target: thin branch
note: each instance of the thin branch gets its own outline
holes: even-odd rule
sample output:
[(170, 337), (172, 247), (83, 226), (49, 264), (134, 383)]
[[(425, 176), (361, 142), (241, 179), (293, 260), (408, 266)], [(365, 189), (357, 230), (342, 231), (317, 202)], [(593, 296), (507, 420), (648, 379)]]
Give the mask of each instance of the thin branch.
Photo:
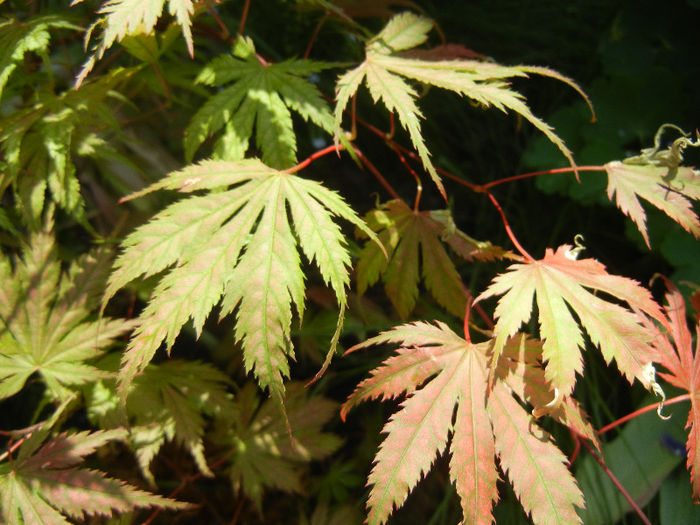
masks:
[[(649, 411), (657, 410), (661, 403), (660, 401), (637, 410), (605, 426), (598, 430), (596, 434), (601, 435), (614, 428)], [(664, 405), (669, 405), (690, 400), (690, 394), (683, 394), (685, 395), (680, 395), (664, 402)]]
[(616, 487), (625, 498), (633, 509), (641, 519), (645, 525), (651, 525), (651, 523), (641, 509), (608, 467), (604, 461), (590, 445), (585, 440), (581, 440), (583, 445), (599, 464), (603, 470), (608, 476)]
[(241, 20), (239, 25), (238, 34), (242, 35), (244, 30), (248, 15), (250, 6), (250, 0), (245, 0), (245, 2), (243, 12), (241, 16)]
[(534, 262), (534, 258), (522, 247), (515, 236), (503, 211), (500, 205), (493, 195), (490, 192), (486, 192), (493, 205), (494, 205), (501, 216), (505, 229), (511, 241), (521, 255), (526, 258), (528, 262)]
[(398, 194), (390, 184), (381, 174), (379, 171), (359, 149), (355, 146), (355, 152), (360, 160), (375, 177), (378, 181), (387, 191), (394, 199), (400, 199), (400, 196)]
[(575, 169), (571, 167), (552, 169), (527, 173), (504, 178), (481, 185), (481, 187), (485, 190), (498, 185), (505, 183), (527, 178), (535, 177), (540, 175), (565, 173), (587, 171), (603, 171), (605, 170), (604, 166), (577, 166)]
[(330, 15), (327, 11), (319, 21), (313, 31), (306, 48), (305, 52), (303, 56), (304, 59), (308, 59), (309, 56), (314, 43), (319, 33), (321, 28)]
[(221, 38), (224, 40), (228, 40), (232, 37), (228, 29), (222, 20), (216, 12), (207, 1), (206, 5), (207, 9), (211, 15), (217, 23), (221, 29), (222, 33)]
[(339, 152), (345, 149), (342, 144), (336, 145), (333, 144), (322, 149), (317, 151), (293, 167), (282, 171), (288, 173), (295, 173), (308, 166), (312, 162), (317, 159), (326, 155), (333, 152)]

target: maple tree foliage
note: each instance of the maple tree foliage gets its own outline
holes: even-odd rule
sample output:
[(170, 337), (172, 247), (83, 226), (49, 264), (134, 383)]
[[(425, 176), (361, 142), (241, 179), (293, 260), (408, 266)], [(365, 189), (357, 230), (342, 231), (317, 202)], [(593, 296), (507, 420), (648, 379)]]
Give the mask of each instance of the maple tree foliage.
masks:
[[(457, 164), (423, 135), (427, 90), (457, 94), (465, 105), (515, 114), (551, 142), (567, 160), (577, 179), (583, 175), (563, 139), (531, 107), (513, 82), (534, 75), (555, 79), (573, 88), (590, 108), (588, 97), (572, 79), (544, 66), (504, 65), (462, 44), (447, 41), (442, 29), (412, 0), (277, 2), (273, 13), (264, 12), (271, 4), (150, 0), (106, 0), (98, 7), (74, 0), (72, 10), (45, 14), (43, 4), (7, 1), (16, 11), (0, 20), (0, 244), (0, 400), (31, 416), (31, 427), (1, 432), (7, 448), (0, 456), (0, 512), (5, 523), (61, 523), (146, 509), (196, 512), (210, 506), (197, 487), (183, 496), (201, 497), (197, 509), (171, 499), (204, 477), (236, 502), (231, 522), (268, 519), (267, 494), (313, 494), (315, 500), (284, 519), (305, 523), (352, 523), (360, 519), (345, 490), (333, 490), (333, 475), (350, 487), (364, 468), (348, 449), (372, 457), (370, 439), (345, 442), (325, 426), (367, 400), (394, 400), (399, 408), (383, 425), (383, 437), (368, 478), (367, 523), (385, 524), (444, 454), (465, 523), (492, 523), (501, 479), (510, 483), (521, 507), (534, 523), (580, 523), (584, 499), (556, 431), (569, 431), (576, 443), (601, 453), (605, 448), (575, 395), (586, 352), (596, 349), (628, 379), (664, 396), (655, 374), (689, 394), (687, 458), (695, 499), (700, 499), (698, 364), (700, 325), (688, 329), (684, 299), (670, 280), (663, 308), (638, 281), (609, 273), (600, 261), (581, 257), (581, 243), (546, 248), (540, 260), (527, 254), (491, 189), (500, 184), (541, 174), (524, 174), (483, 182), (443, 169)], [(697, 239), (700, 223), (693, 205), (700, 198), (699, 171), (683, 164), (685, 149), (700, 146), (700, 138), (669, 124), (660, 126), (652, 146), (629, 158), (585, 169), (607, 174), (607, 196), (637, 226), (648, 249), (653, 237), (642, 200), (660, 210)], [(447, 177), (479, 198), (486, 196), (499, 214), (514, 251), (468, 236), (450, 209), (465, 202), (445, 181)], [(405, 187), (393, 187), (363, 151), (365, 131), (391, 150), (419, 184), (413, 208), (398, 197)], [(363, 378), (341, 407), (326, 397), (348, 370), (321, 379), (338, 347), (349, 341)], [(149, 493), (83, 464), (105, 462), (104, 447), (131, 454), (133, 473), (152, 490), (178, 482), (169, 498)], [(348, 189), (354, 183), (352, 159), (373, 174), (392, 199), (373, 206)], [(323, 345), (328, 354), (310, 389), (297, 381), (291, 363)], [(417, 169), (427, 172), (447, 207), (427, 206)], [(315, 25), (304, 48), (291, 50), (292, 35), (305, 17)], [(283, 20), (284, 36), (252, 26), (247, 15), (257, 8), (257, 24)], [(426, 310), (441, 320), (419, 320), (392, 327), (385, 296), (401, 323)], [(492, 262), (511, 264), (489, 281), (476, 278)], [(382, 362), (358, 350), (379, 346), (395, 348)], [(306, 169), (331, 153), (343, 168)], [(388, 111), (392, 128), (386, 134), (369, 122)], [(681, 134), (665, 147), (661, 134), (671, 129)], [(175, 341), (191, 324), (196, 341)], [(462, 337), (449, 328), (456, 317), (465, 328)], [(470, 322), (469, 311), (475, 303), (481, 319)], [(470, 327), (480, 332), (481, 342), (471, 342)], [(374, 106), (357, 97), (365, 88)], [(382, 283), (379, 301), (369, 288)], [(115, 262), (110, 245), (121, 246)], [(336, 454), (332, 462), (309, 465)], [(351, 241), (350, 226), (362, 246)]]
[[(377, 233), (381, 244), (368, 240), (359, 256), (357, 267), (358, 292), (361, 294), (381, 277), (385, 284), (385, 291), (403, 320), (412, 312), (419, 293), (419, 260), (422, 260), (422, 277), (427, 288), (439, 304), (458, 318), (464, 315), (467, 297), (466, 289), (454, 265), (443, 245), (444, 241), (455, 253), (468, 260), (491, 260), (501, 257), (512, 257), (513, 255), (490, 243), (476, 240), (457, 229), (448, 210), (412, 211), (402, 200), (393, 200), (368, 213), (365, 219), (369, 227)], [(388, 257), (380, 247), (387, 249)]]
[(0, 510), (5, 524), (18, 525), (25, 523), (50, 524), (70, 523), (63, 516), (82, 520), (88, 515), (112, 516), (114, 511), (123, 512), (140, 507), (159, 507), (169, 509), (183, 509), (189, 505), (140, 490), (126, 483), (109, 477), (97, 470), (77, 467), (84, 459), (109, 442), (125, 439), (128, 432), (124, 429), (90, 432), (65, 432), (49, 438), (51, 430), (65, 414), (75, 397), (65, 400), (47, 420), (24, 431), (24, 436), (14, 461), (7, 451), (1, 458), (10, 460), (0, 463), (0, 496), (2, 503)]
[[(642, 315), (647, 315), (655, 319), (662, 319), (661, 309), (647, 290), (631, 279), (608, 274), (602, 264), (592, 259), (577, 259), (578, 254), (571, 245), (562, 245), (555, 252), (548, 248), (543, 259), (510, 266), (507, 272), (495, 277), (491, 285), (478, 297), (477, 301), (502, 294), (495, 311), (497, 322), (495, 328), (494, 363), (500, 354), (506, 342), (532, 316), (533, 296), (537, 304), (540, 335), (543, 341), (543, 355), (547, 380), (564, 395), (572, 394), (577, 374), (582, 372), (583, 365), (580, 350), (585, 345), (579, 322), (608, 363), (614, 359), (619, 369), (631, 382), (636, 378), (648, 388), (652, 388), (654, 380), (649, 377), (649, 367), (654, 360), (653, 335), (646, 327)], [(590, 293), (586, 288), (605, 293), (627, 303), (629, 308)]]
[(607, 196), (611, 200), (615, 196), (617, 205), (623, 213), (632, 219), (642, 235), (647, 246), (651, 247), (646, 225), (646, 214), (639, 201), (640, 197), (661, 210), (697, 238), (700, 236), (700, 222), (693, 208), (692, 201), (700, 200), (700, 173), (692, 167), (680, 166), (683, 159), (683, 150), (689, 146), (695, 147), (700, 146), (700, 136), (694, 141), (684, 136), (677, 139), (666, 149), (660, 147), (661, 135), (666, 128), (676, 126), (662, 125), (657, 132), (654, 147), (644, 149), (641, 154), (619, 161), (613, 161), (605, 164), (604, 168), (608, 176)]
[[(536, 523), (580, 523), (574, 507), (583, 505), (583, 499), (561, 453), (531, 415), (511, 395), (515, 392), (522, 401), (533, 402), (541, 408), (551, 401), (552, 394), (536, 361), (541, 351), (540, 344), (521, 335), (509, 339), (500, 355), (503, 361), (497, 369), (498, 379), (491, 391), (487, 387), (494, 340), (473, 344), (459, 337), (443, 323), (414, 322), (394, 328), (351, 348), (348, 352), (383, 343), (400, 344), (399, 349), (358, 386), (342, 407), (341, 416), (360, 401), (377, 398), (390, 399), (406, 393), (408, 397), (382, 430), (387, 435), (378, 452), (368, 482), (373, 484), (368, 501), (368, 524), (384, 524), (395, 506), (400, 506), (423, 475), (427, 473), (436, 455), (443, 453), (451, 433), (450, 476), (460, 496), (465, 523), (492, 523), (491, 509), (498, 496), (496, 485), (498, 474), (494, 457), (498, 457), (501, 468), (508, 476), (523, 506)], [(575, 404), (568, 401), (557, 407), (559, 420), (568, 422), (583, 435), (594, 439), (593, 431)], [(518, 367), (526, 368), (526, 373), (513, 374)]]
[[(242, 342), (246, 369), (254, 372), (261, 386), (268, 388), (281, 400), (283, 395), (283, 378), (289, 376), (288, 357), (293, 355), (290, 334), (293, 304), (301, 318), (304, 310), (304, 282), (297, 242), (309, 261), (317, 265), (325, 281), (335, 292), (341, 311), (335, 338), (328, 355), (333, 354), (346, 306), (350, 258), (338, 225), (333, 220), (334, 215), (353, 223), (371, 237), (377, 237), (338, 195), (315, 182), (272, 169), (254, 158), (236, 162), (204, 161), (172, 174), (131, 198), (162, 188), (175, 189), (186, 193), (234, 186), (227, 190), (192, 196), (169, 206), (148, 223), (140, 227), (124, 240), (125, 250), (117, 259), (106, 292), (107, 300), (121, 287), (139, 276), (155, 274), (170, 266), (176, 265), (159, 283), (149, 304), (141, 315), (138, 326), (123, 357), (120, 381), (123, 396), (136, 374), (143, 370), (163, 341), (170, 348), (183, 325), (191, 318), (198, 334), (211, 309), (221, 300), (221, 317), (237, 309), (236, 337)], [(288, 205), (295, 230), (293, 234), (287, 213)]]
[(697, 394), (700, 387), (700, 324), (696, 316), (695, 335), (695, 344), (687, 323), (685, 300), (676, 286), (669, 279), (663, 278), (667, 287), (665, 313), (667, 317), (661, 326), (650, 324), (650, 328), (655, 333), (654, 346), (658, 353), (657, 360), (668, 372), (659, 371), (659, 376), (671, 384), (688, 392), (690, 396), (691, 407), (686, 426), (689, 430), (687, 445), (687, 466), (690, 472), (693, 489), (693, 496), (696, 501), (700, 498), (700, 443), (698, 439), (698, 433), (700, 426), (700, 399)]
[(0, 335), (0, 398), (9, 397), (21, 390), (31, 375), (38, 372), (53, 398), (62, 400), (70, 396), (77, 385), (85, 384), (106, 377), (105, 373), (88, 362), (101, 355), (119, 337), (133, 328), (134, 323), (119, 319), (90, 319), (97, 309), (104, 284), (107, 278), (111, 256), (108, 250), (100, 250), (87, 255), (74, 262), (66, 272), (62, 272), (52, 236), (46, 232), (37, 232), (24, 248), (22, 258), (16, 260), (13, 268), (10, 259), (0, 255), (0, 274), (3, 284), (0, 294), (0, 314), (4, 327)]
[(338, 126), (340, 126), (345, 108), (364, 80), (374, 101), (382, 101), (389, 111), (397, 115), (401, 124), (408, 132), (412, 142), (425, 168), (443, 195), (445, 191), (441, 180), (432, 162), (421, 132), (419, 119), (423, 116), (415, 102), (418, 92), (401, 77), (449, 90), (465, 96), (486, 107), (493, 106), (503, 111), (511, 109), (530, 122), (555, 144), (574, 166), (574, 162), (570, 151), (549, 125), (534, 115), (523, 101), (522, 95), (510, 89), (504, 80), (533, 73), (554, 77), (572, 86), (587, 100), (586, 96), (573, 81), (547, 68), (528, 66), (509, 67), (477, 60), (457, 60), (433, 61), (402, 57), (394, 53), (408, 50), (426, 42), (430, 30), (433, 26), (433, 20), (408, 12), (404, 12), (392, 18), (382, 31), (368, 42), (366, 48), (366, 57), (362, 64), (342, 75), (337, 82), (335, 117)]

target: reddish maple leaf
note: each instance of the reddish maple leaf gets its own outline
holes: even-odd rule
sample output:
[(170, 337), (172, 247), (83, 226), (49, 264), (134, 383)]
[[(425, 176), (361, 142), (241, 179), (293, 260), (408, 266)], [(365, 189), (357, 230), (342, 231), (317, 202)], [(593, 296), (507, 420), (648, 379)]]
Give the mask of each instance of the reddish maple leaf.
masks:
[[(555, 252), (547, 248), (544, 259), (511, 265), (506, 273), (497, 276), (489, 287), (476, 300), (502, 294), (495, 311), (496, 322), (495, 329), (494, 364), (498, 358), (506, 342), (532, 315), (534, 297), (537, 303), (540, 336), (543, 340), (543, 357), (546, 362), (545, 377), (563, 396), (572, 393), (576, 380), (576, 373), (582, 373), (583, 363), (580, 352), (585, 346), (581, 325), (585, 329), (593, 344), (600, 348), (606, 362), (616, 361), (619, 369), (632, 382), (636, 377), (648, 388), (652, 387), (652, 381), (648, 376), (648, 366), (653, 360), (652, 334), (644, 322), (644, 314), (660, 320), (663, 316), (659, 305), (653, 301), (650, 292), (631, 279), (608, 274), (602, 264), (592, 259), (576, 260), (576, 251), (570, 245), (562, 245)], [(627, 303), (635, 311), (593, 293), (589, 289), (606, 294)]]
[(664, 332), (650, 324), (650, 328), (656, 332), (654, 345), (658, 352), (657, 361), (667, 369), (667, 373), (659, 372), (659, 376), (675, 386), (688, 391), (690, 395), (691, 407), (686, 426), (690, 429), (687, 444), (687, 466), (690, 472), (693, 489), (693, 495), (696, 500), (700, 499), (700, 444), (698, 438), (698, 430), (700, 426), (700, 323), (695, 326), (696, 337), (695, 350), (693, 352), (693, 339), (686, 320), (686, 307), (682, 296), (678, 289), (667, 279), (663, 278), (667, 287), (665, 311), (668, 317)]
[[(397, 351), (360, 383), (341, 409), (343, 419), (351, 407), (367, 399), (391, 399), (406, 393), (407, 397), (383, 429), (387, 436), (378, 451), (368, 483), (372, 485), (368, 502), (368, 524), (384, 524), (396, 505), (400, 507), (420, 478), (428, 472), (435, 457), (444, 451), (451, 433), (450, 477), (460, 498), (465, 523), (490, 524), (493, 519), (491, 509), (498, 496), (496, 484), (498, 478), (495, 457), (499, 458), (501, 468), (507, 475), (526, 512), (530, 513), (535, 523), (581, 523), (574, 507), (583, 505), (583, 497), (566, 465), (566, 458), (552, 442), (550, 436), (536, 424), (535, 418), (514, 398), (512, 393), (541, 410), (552, 401), (553, 395), (538, 364), (542, 344), (519, 335), (506, 341), (496, 372), (497, 379), (492, 389), (488, 388), (489, 363), (493, 349), (493, 340), (477, 344), (465, 341), (440, 321), (435, 325), (417, 322), (396, 327), (352, 348), (349, 352), (372, 345), (387, 343), (399, 344)], [(577, 432), (595, 440), (594, 432), (574, 401), (564, 400), (556, 409), (555, 419), (568, 425)]]

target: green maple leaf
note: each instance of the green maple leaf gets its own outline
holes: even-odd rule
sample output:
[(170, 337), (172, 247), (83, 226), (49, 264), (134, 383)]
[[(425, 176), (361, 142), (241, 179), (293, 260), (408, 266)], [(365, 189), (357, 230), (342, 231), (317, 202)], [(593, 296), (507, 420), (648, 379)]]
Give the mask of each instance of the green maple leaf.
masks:
[(244, 157), (255, 126), (256, 132), (256, 146), (262, 150), (262, 159), (267, 165), (281, 169), (290, 167), (296, 163), (296, 138), (293, 127), (291, 110), (331, 134), (335, 128), (330, 109), (317, 88), (304, 77), (331, 67), (335, 64), (296, 59), (278, 63), (264, 64), (256, 55), (252, 40), (239, 36), (231, 55), (224, 55), (216, 58), (202, 70), (196, 81), (213, 86), (225, 86), (199, 109), (186, 129), (184, 142), (186, 158), (191, 160), (196, 150), (206, 138), (222, 129), (224, 134), (218, 139), (215, 149), (218, 157), (228, 160), (238, 160)]
[(309, 398), (302, 384), (291, 382), (287, 386), (284, 402), (294, 440), (290, 439), (284, 420), (280, 418), (277, 403), (270, 399), (264, 402), (258, 397), (254, 384), (247, 383), (235, 397), (236, 410), (223, 415), (217, 422), (217, 429), (211, 436), (212, 442), (234, 452), (230, 456), (228, 469), (234, 488), (242, 490), (256, 505), (260, 511), (264, 491), (271, 488), (288, 492), (302, 492), (302, 479), (305, 463), (325, 458), (340, 446), (341, 440), (334, 435), (322, 431), (322, 427), (336, 414), (338, 404), (319, 396)]
[[(599, 347), (607, 363), (616, 360), (619, 370), (632, 382), (636, 377), (648, 388), (653, 388), (653, 378), (649, 378), (649, 369), (655, 353), (651, 344), (654, 337), (644, 325), (643, 313), (661, 321), (663, 317), (660, 308), (648, 291), (633, 280), (608, 274), (602, 264), (592, 259), (577, 260), (571, 246), (562, 244), (555, 252), (548, 248), (543, 259), (510, 266), (507, 272), (494, 278), (491, 285), (476, 300), (502, 294), (495, 311), (496, 316), (494, 359), (498, 358), (505, 343), (532, 316), (533, 296), (537, 303), (540, 337), (544, 340), (543, 355), (546, 362), (546, 378), (563, 396), (572, 393), (576, 380), (576, 373), (582, 373), (583, 365), (580, 350), (584, 348), (583, 334), (573, 311), (595, 346)], [(629, 308), (593, 294), (588, 289), (604, 293), (627, 303)]]
[[(473, 344), (459, 337), (443, 323), (417, 322), (396, 327), (352, 348), (348, 352), (379, 344), (399, 344), (397, 351), (360, 383), (341, 409), (341, 418), (359, 402), (370, 399), (392, 399), (404, 394), (408, 396), (382, 430), (387, 436), (381, 445), (368, 481), (372, 486), (369, 497), (367, 522), (372, 525), (385, 523), (395, 507), (401, 506), (410, 492), (429, 470), (435, 457), (444, 451), (451, 433), (450, 477), (460, 498), (465, 523), (489, 524), (493, 521), (492, 508), (498, 497), (495, 456), (499, 458), (501, 468), (507, 475), (526, 512), (531, 513), (535, 523), (580, 523), (574, 506), (583, 506), (582, 495), (566, 465), (565, 457), (527, 411), (513, 398), (513, 394), (541, 409), (551, 401), (552, 393), (537, 362), (541, 352), (540, 344), (521, 335), (507, 341), (496, 369), (497, 380), (489, 391), (488, 378), (494, 340)], [(566, 399), (553, 417), (586, 437), (596, 437), (575, 402)]]
[(402, 126), (406, 129), (423, 164), (440, 191), (445, 196), (443, 185), (430, 159), (430, 155), (422, 136), (420, 122), (422, 115), (416, 103), (419, 94), (404, 78), (449, 90), (465, 96), (486, 107), (492, 106), (503, 111), (510, 110), (516, 112), (532, 124), (557, 146), (573, 166), (575, 166), (571, 153), (562, 141), (546, 123), (533, 114), (523, 100), (523, 96), (510, 88), (505, 79), (516, 77), (527, 77), (529, 72), (558, 79), (570, 85), (588, 100), (580, 89), (572, 80), (546, 68), (531, 66), (503, 66), (493, 63), (474, 60), (454, 60), (432, 61), (401, 57), (394, 53), (407, 50), (424, 43), (433, 24), (432, 20), (407, 12), (393, 17), (381, 32), (366, 44), (366, 59), (358, 66), (342, 75), (337, 83), (335, 116), (337, 127), (341, 125), (343, 113), (350, 99), (356, 92), (364, 80), (374, 101), (382, 101), (390, 112), (396, 113)]
[[(225, 387), (231, 382), (226, 375), (210, 365), (193, 361), (171, 360), (158, 365), (151, 364), (132, 383), (126, 403), (126, 411), (130, 424), (130, 441), (134, 449), (142, 474), (155, 487), (155, 480), (150, 470), (150, 464), (167, 441), (174, 441), (188, 450), (202, 473), (207, 476), (213, 476), (205, 459), (203, 438), (206, 426), (205, 417), (215, 417), (236, 409)], [(93, 383), (87, 393), (87, 407), (89, 418), (103, 428), (114, 428), (120, 426), (122, 418), (115, 386), (111, 380)], [(118, 369), (118, 361), (105, 363), (109, 370)]]
[(509, 254), (487, 242), (476, 241), (457, 229), (448, 210), (439, 210), (426, 212), (412, 211), (402, 200), (392, 200), (367, 214), (365, 219), (370, 227), (377, 233), (382, 245), (387, 250), (388, 258), (377, 243), (367, 241), (361, 252), (357, 266), (358, 293), (362, 293), (381, 278), (384, 283), (386, 293), (402, 319), (407, 318), (414, 309), (418, 294), (419, 274), (419, 259), (422, 263), (421, 274), (426, 287), (440, 305), (458, 317), (463, 317), (465, 312), (467, 292), (457, 271), (442, 243), (445, 242), (466, 259), (490, 259)]
[(67, 29), (81, 31), (80, 27), (57, 15), (49, 15), (47, 16), (35, 17), (25, 22), (10, 19), (0, 23), (0, 100), (2, 97), (3, 91), (11, 75), (21, 63), (26, 53), (31, 52), (38, 54), (45, 63), (49, 63), (48, 51), (50, 42), (50, 29)]
[(308, 260), (319, 268), (322, 278), (334, 291), (341, 311), (329, 354), (329, 359), (337, 344), (347, 299), (349, 255), (340, 228), (333, 220), (334, 215), (349, 221), (376, 239), (374, 234), (337, 194), (316, 182), (270, 168), (258, 160), (250, 159), (237, 162), (205, 161), (171, 174), (136, 196), (161, 188), (177, 189), (182, 192), (212, 189), (221, 190), (189, 197), (171, 205), (124, 240), (124, 252), (118, 257), (104, 298), (109, 299), (117, 290), (139, 276), (153, 275), (173, 265), (156, 287), (149, 303), (139, 318), (139, 324), (123, 358), (120, 379), (122, 394), (135, 375), (144, 369), (163, 341), (170, 348), (183, 325), (191, 318), (198, 335), (211, 309), (221, 300), (221, 317), (236, 310), (235, 336), (242, 344), (246, 370), (254, 372), (260, 384), (282, 399), (283, 379), (289, 375), (288, 357), (293, 355), (290, 334), (293, 304), (300, 318), (303, 314), (305, 289), (297, 243)]
[(111, 254), (104, 250), (98, 250), (77, 260), (66, 273), (62, 273), (55, 251), (53, 237), (47, 233), (35, 233), (23, 251), (23, 257), (15, 262), (14, 270), (9, 259), (0, 258), (0, 278), (3, 284), (0, 294), (0, 317), (2, 324), (0, 335), (0, 398), (8, 397), (21, 390), (28, 378), (37, 372), (46, 385), (51, 396), (62, 400), (70, 395), (74, 387), (106, 377), (106, 373), (87, 362), (100, 356), (115, 339), (132, 328), (133, 323), (118, 319), (104, 318), (97, 320), (90, 317), (98, 307), (102, 286), (106, 281)]
[(134, 509), (154, 506), (169, 509), (183, 509), (189, 505), (140, 490), (121, 481), (109, 478), (103, 472), (76, 467), (87, 455), (91, 454), (99, 447), (113, 440), (124, 440), (128, 434), (125, 429), (109, 431), (65, 433), (49, 439), (41, 445), (46, 436), (43, 432), (38, 432), (20, 447), (17, 459), (0, 464), (0, 493), (3, 522), (9, 525), (31, 524), (40, 525), (69, 524), (64, 516), (80, 521), (87, 515), (112, 516), (113, 510), (124, 512)]
[(37, 226), (40, 222), (45, 203), (47, 187), (54, 201), (80, 222), (85, 223), (84, 203), (73, 159), (74, 155), (99, 157), (108, 154), (108, 147), (102, 148), (102, 154), (84, 146), (97, 143), (103, 135), (105, 127), (118, 131), (120, 127), (108, 103), (109, 99), (116, 96), (115, 89), (140, 68), (123, 69), (119, 68), (92, 82), (86, 83), (80, 90), (70, 89), (59, 95), (43, 94), (38, 102), (3, 119), (0, 129), (0, 147), (8, 166), (0, 175), (0, 190), (12, 186), (19, 204), (29, 222)]
[[(76, 82), (78, 86), (82, 83), (95, 64), (114, 43), (130, 35), (153, 32), (157, 21), (161, 16), (165, 6), (166, 0), (107, 0), (97, 13), (103, 16), (88, 29), (88, 40), (96, 26), (103, 29), (99, 43), (92, 48), (93, 53), (84, 64)], [(194, 55), (191, 27), (191, 18), (194, 13), (194, 0), (167, 0), (168, 12), (175, 17), (182, 30), (190, 56)], [(85, 0), (73, 0), (71, 5), (75, 5)]]

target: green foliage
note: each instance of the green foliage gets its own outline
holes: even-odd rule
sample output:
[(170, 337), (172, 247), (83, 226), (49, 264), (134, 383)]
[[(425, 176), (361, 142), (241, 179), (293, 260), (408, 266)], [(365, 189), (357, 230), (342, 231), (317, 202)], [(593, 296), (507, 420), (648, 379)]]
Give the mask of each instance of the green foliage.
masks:
[(238, 393), (235, 404), (235, 409), (223, 415), (212, 438), (215, 443), (233, 451), (227, 469), (234, 489), (243, 491), (255, 504), (258, 510), (262, 511), (262, 500), (263, 490), (271, 488), (287, 492), (300, 491), (302, 487), (301, 478), (303, 464), (309, 461), (326, 457), (339, 447), (340, 441), (337, 436), (322, 432), (323, 425), (333, 416), (337, 409), (334, 403), (318, 397), (308, 399), (300, 383), (288, 383), (284, 399), (289, 425), (293, 436), (291, 440), (285, 423), (279, 416), (279, 408), (276, 402), (270, 399), (262, 402), (251, 383), (246, 384)]
[(133, 508), (155, 506), (168, 509), (184, 509), (187, 505), (140, 490), (123, 482), (109, 478), (99, 471), (76, 467), (85, 457), (110, 441), (124, 439), (127, 434), (125, 429), (110, 431), (63, 433), (44, 442), (46, 435), (42, 432), (37, 432), (23, 443), (14, 462), (0, 464), (0, 496), (3, 502), (2, 509), (3, 521), (9, 525), (36, 523), (69, 523), (64, 516), (80, 520), (87, 515), (112, 516), (113, 510), (123, 512)]
[[(0, 27), (0, 416), (0, 511), (3, 523), (65, 523), (69, 521), (287, 523), (490, 523), (496, 519), (569, 524), (620, 520), (631, 509), (653, 522), (693, 521), (676, 492), (698, 498), (698, 316), (700, 296), (689, 283), (684, 295), (666, 278), (666, 306), (644, 285), (654, 273), (678, 270), (697, 275), (699, 174), (692, 166), (700, 139), (681, 130), (695, 128), (694, 69), (670, 51), (680, 49), (692, 7), (667, 10), (573, 3), (565, 10), (547, 5), (513, 15), (506, 1), (477, 13), (474, 3), (448, 5), (402, 1), (224, 2), (106, 0), (100, 7), (78, 0), (71, 5), (6, 0)], [(636, 382), (671, 404), (689, 401), (688, 436), (662, 419), (634, 421), (607, 444), (598, 438), (647, 400)], [(577, 76), (596, 102), (601, 124), (585, 123), (592, 104), (574, 79), (547, 67), (516, 64), (545, 61)], [(661, 37), (650, 46), (629, 39), (632, 28)], [(687, 455), (688, 479), (670, 472)], [(539, 172), (519, 173), (521, 164), (538, 162)], [(651, 28), (657, 19), (668, 19), (673, 31)], [(648, 63), (651, 71), (642, 87), (634, 82)], [(606, 462), (624, 485), (607, 482)], [(547, 54), (528, 51), (539, 36)], [(339, 346), (349, 354), (329, 366)], [(563, 109), (545, 122), (549, 104)], [(692, 330), (686, 300), (697, 310)], [(480, 111), (494, 107), (517, 118)], [(371, 400), (393, 403), (388, 412)]]
[(34, 234), (13, 266), (9, 257), (0, 258), (0, 277), (3, 283), (0, 316), (2, 323), (0, 334), (0, 398), (6, 398), (19, 392), (33, 373), (38, 373), (52, 398), (62, 400), (70, 396), (76, 386), (96, 381), (107, 375), (88, 362), (100, 356), (117, 338), (130, 330), (135, 324), (120, 319), (90, 318), (97, 306), (108, 274), (110, 255), (106, 250), (95, 251), (77, 260), (63, 273), (56, 257), (53, 238), (50, 233), (39, 232)]
[(193, 117), (185, 133), (185, 155), (190, 161), (200, 145), (207, 137), (223, 128), (224, 132), (215, 145), (215, 157), (227, 160), (240, 160), (246, 155), (255, 125), (257, 146), (262, 152), (262, 161), (270, 167), (282, 169), (291, 167), (296, 161), (297, 144), (290, 110), (295, 110), (305, 121), (312, 122), (330, 134), (334, 131), (333, 120), (328, 106), (316, 87), (304, 77), (335, 65), (307, 60), (294, 60), (268, 65), (257, 55), (252, 39), (239, 37), (236, 42), (231, 55), (223, 55), (216, 58), (202, 70), (197, 78), (197, 82), (218, 87), (236, 81), (210, 98)]
[[(126, 249), (118, 258), (105, 295), (107, 299), (128, 282), (142, 275), (152, 275), (172, 265), (176, 265), (159, 283), (148, 306), (140, 316), (139, 324), (123, 358), (120, 373), (122, 396), (135, 376), (144, 369), (164, 340), (169, 349), (183, 325), (191, 318), (196, 332), (200, 333), (209, 311), (221, 300), (221, 317), (237, 309), (236, 338), (242, 343), (246, 370), (254, 372), (261, 386), (270, 389), (280, 401), (284, 393), (283, 379), (289, 377), (288, 356), (293, 356), (290, 334), (293, 304), (301, 319), (304, 309), (304, 284), (297, 242), (309, 261), (317, 265), (325, 282), (334, 290), (341, 312), (338, 320), (339, 332), (347, 299), (349, 255), (339, 228), (331, 218), (336, 215), (354, 224), (372, 237), (376, 237), (338, 195), (315, 182), (272, 169), (254, 158), (237, 162), (206, 161), (171, 174), (140, 194), (160, 188), (175, 189), (185, 193), (235, 186), (231, 189), (190, 197), (171, 205), (151, 221), (134, 231), (124, 242)], [(291, 229), (286, 207), (290, 210), (295, 230)], [(328, 353), (334, 353), (337, 335)]]

